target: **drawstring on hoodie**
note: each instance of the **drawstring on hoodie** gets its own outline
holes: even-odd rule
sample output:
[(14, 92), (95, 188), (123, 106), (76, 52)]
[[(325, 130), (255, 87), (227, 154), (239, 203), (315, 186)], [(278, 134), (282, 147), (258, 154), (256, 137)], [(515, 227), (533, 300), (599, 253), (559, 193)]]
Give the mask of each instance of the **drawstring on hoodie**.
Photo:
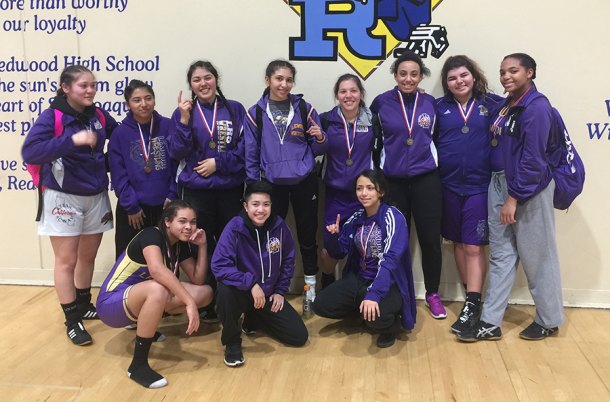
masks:
[[(259, 253), (259, 259), (261, 266), (261, 280), (263, 284), (265, 283), (265, 279), (264, 266), (263, 261), (262, 252), (258, 230), (255, 230), (257, 238), (257, 242)], [(268, 276), (266, 277), (270, 278), (271, 276), (271, 270), (272, 266), (271, 261), (271, 252), (268, 250), (269, 265)], [(267, 245), (269, 245), (270, 238), (269, 237), (269, 231), (267, 231)]]

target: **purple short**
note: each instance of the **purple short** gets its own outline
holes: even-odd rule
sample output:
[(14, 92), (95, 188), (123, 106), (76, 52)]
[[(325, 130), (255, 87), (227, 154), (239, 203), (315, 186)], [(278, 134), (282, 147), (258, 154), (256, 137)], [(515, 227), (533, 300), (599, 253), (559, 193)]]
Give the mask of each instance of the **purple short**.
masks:
[(442, 228), (441, 233), (444, 238), (459, 243), (474, 245), (488, 245), (487, 200), (487, 192), (483, 193), (463, 196), (444, 188), (443, 193)]
[(102, 292), (98, 295), (96, 306), (97, 313), (101, 321), (110, 327), (121, 328), (137, 322), (137, 316), (130, 311), (127, 305), (128, 294), (132, 286), (130, 286), (124, 289), (118, 289), (110, 293)]
[(362, 206), (356, 196), (355, 191), (345, 191), (326, 186), (325, 198), (324, 221), (324, 247), (328, 252), (330, 256), (337, 259), (340, 254), (337, 240), (338, 236), (331, 236), (326, 230), (326, 225), (332, 224), (336, 223), (337, 214), (340, 214), (340, 221), (342, 225), (353, 213), (362, 208)]

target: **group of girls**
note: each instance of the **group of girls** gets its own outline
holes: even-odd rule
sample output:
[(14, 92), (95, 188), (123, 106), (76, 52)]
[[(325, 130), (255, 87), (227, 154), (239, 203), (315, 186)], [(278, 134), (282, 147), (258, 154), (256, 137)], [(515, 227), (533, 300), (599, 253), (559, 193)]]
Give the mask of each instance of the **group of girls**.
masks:
[[(240, 331), (250, 335), (259, 327), (286, 344), (302, 346), (308, 338), (307, 329), (294, 309), (283, 301), (294, 269), (295, 244), (284, 220), (292, 203), (305, 276), (317, 315), (339, 319), (355, 312), (378, 334), (377, 347), (390, 347), (399, 331), (414, 328), (416, 311), (408, 232), (412, 215), (421, 250), (427, 306), (435, 319), (447, 317), (439, 295), (441, 264), (440, 235), (454, 242), (456, 263), (467, 297), (457, 321), (450, 327), (461, 340), (497, 339), (518, 262), (522, 260), (537, 308), (535, 321), (520, 336), (537, 340), (555, 333), (563, 318), (552, 204), (553, 183), (544, 151), (550, 124), (550, 104), (533, 86), (537, 64), (528, 54), (511, 54), (502, 61), (501, 82), (509, 96), (505, 99), (489, 93), (487, 82), (479, 67), (466, 56), (449, 57), (440, 73), (445, 96), (436, 100), (418, 86), (429, 71), (418, 55), (406, 51), (391, 64), (396, 87), (377, 96), (367, 109), (361, 80), (350, 73), (339, 77), (333, 89), (338, 105), (321, 116), (301, 95), (292, 94), (296, 72), (293, 65), (280, 59), (270, 62), (265, 73), (266, 88), (260, 100), (246, 112), (241, 103), (226, 99), (219, 87), (219, 75), (212, 63), (199, 61), (190, 65), (187, 75), (191, 97), (178, 96), (177, 108), (170, 120), (155, 112), (155, 93), (150, 85), (134, 79), (124, 93), (129, 112), (120, 127), (107, 112), (94, 107), (96, 84), (93, 74), (83, 66), (69, 66), (61, 73), (59, 94), (35, 122), (22, 147), (25, 162), (42, 165), (43, 211), (38, 234), (50, 236), (55, 256), (55, 286), (65, 317), (68, 337), (78, 346), (93, 342), (81, 320), (100, 318), (113, 328), (137, 324), (134, 357), (127, 373), (144, 387), (162, 387), (168, 382), (147, 364), (151, 344), (164, 338), (156, 329), (164, 313), (187, 312), (189, 335), (199, 327), (198, 309), (206, 306), (209, 316), (218, 311), (227, 366), (244, 364)], [(90, 291), (94, 260), (104, 231), (113, 228), (103, 147), (107, 138), (109, 167), (118, 202), (116, 210), (116, 263), (101, 288), (95, 310)], [(318, 178), (315, 157), (325, 154), (321, 175), (325, 186), (323, 272), (331, 274), (339, 260), (348, 256), (341, 280), (330, 283), (316, 297)], [(491, 243), (489, 288), (483, 309), (480, 304), (486, 264), (483, 245)], [(189, 280), (179, 281), (179, 267)]]

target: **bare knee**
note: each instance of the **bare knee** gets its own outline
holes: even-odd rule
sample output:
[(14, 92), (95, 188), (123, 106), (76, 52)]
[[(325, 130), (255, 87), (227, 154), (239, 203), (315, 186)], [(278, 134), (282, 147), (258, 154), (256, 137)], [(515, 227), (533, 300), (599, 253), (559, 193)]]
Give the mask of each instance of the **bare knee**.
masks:
[(198, 307), (203, 307), (208, 305), (212, 302), (213, 298), (213, 289), (208, 285), (195, 286), (197, 287), (193, 291), (192, 297), (193, 297)]
[(463, 247), (465, 254), (467, 258), (478, 258), (481, 256), (482, 252), (482, 246), (478, 245), (470, 245), (464, 244)]

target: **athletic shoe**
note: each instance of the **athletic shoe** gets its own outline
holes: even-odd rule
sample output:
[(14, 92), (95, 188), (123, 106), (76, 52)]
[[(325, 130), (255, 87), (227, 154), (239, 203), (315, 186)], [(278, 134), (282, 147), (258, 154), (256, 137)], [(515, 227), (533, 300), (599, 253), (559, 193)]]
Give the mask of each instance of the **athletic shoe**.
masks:
[(78, 306), (78, 310), (83, 320), (95, 320), (99, 319), (95, 306), (91, 303), (87, 304), (89, 305), (82, 306)]
[(200, 318), (203, 323), (210, 324), (214, 324), (219, 322), (220, 321), (216, 312), (213, 308), (209, 310), (205, 310), (200, 314)]
[(82, 320), (71, 324), (65, 323), (67, 330), (67, 334), (70, 340), (76, 345), (82, 346), (87, 345), (92, 343), (92, 338), (83, 325)]
[(557, 335), (558, 331), (558, 327), (548, 328), (542, 326), (534, 321), (527, 328), (522, 331), (519, 335), (522, 339), (531, 340), (541, 340), (549, 336)]
[(156, 331), (153, 337), (153, 342), (162, 342), (167, 339), (165, 335), (162, 333), (158, 331)]
[(432, 316), (436, 319), (443, 319), (447, 317), (446, 311), (441, 301), (440, 296), (436, 293), (429, 293), (425, 298), (425, 304), (429, 309)]
[(502, 333), (500, 327), (486, 322), (481, 320), (479, 320), (474, 326), (459, 333), (456, 333), (457, 338), (461, 341), (468, 342), (475, 342), (481, 340), (498, 340), (502, 338)]
[(455, 333), (459, 333), (463, 331), (473, 327), (477, 322), (479, 318), (480, 314), (480, 307), (472, 302), (465, 302), (461, 312), (458, 318), (451, 326), (451, 330)]
[(391, 346), (394, 345), (396, 337), (395, 334), (391, 333), (381, 333), (377, 339), (376, 343), (377, 347), (382, 348), (386, 348)]
[(134, 323), (130, 324), (124, 327), (124, 329), (131, 330), (136, 330), (137, 328), (137, 323)]
[(245, 313), (242, 322), (241, 329), (244, 334), (250, 336), (255, 335), (257, 330), (256, 327), (255, 323), (250, 319), (248, 319), (246, 314)]
[(232, 367), (237, 367), (243, 365), (245, 361), (242, 350), (241, 343), (239, 343), (226, 345), (225, 350), (224, 358), (224, 362), (227, 366)]

